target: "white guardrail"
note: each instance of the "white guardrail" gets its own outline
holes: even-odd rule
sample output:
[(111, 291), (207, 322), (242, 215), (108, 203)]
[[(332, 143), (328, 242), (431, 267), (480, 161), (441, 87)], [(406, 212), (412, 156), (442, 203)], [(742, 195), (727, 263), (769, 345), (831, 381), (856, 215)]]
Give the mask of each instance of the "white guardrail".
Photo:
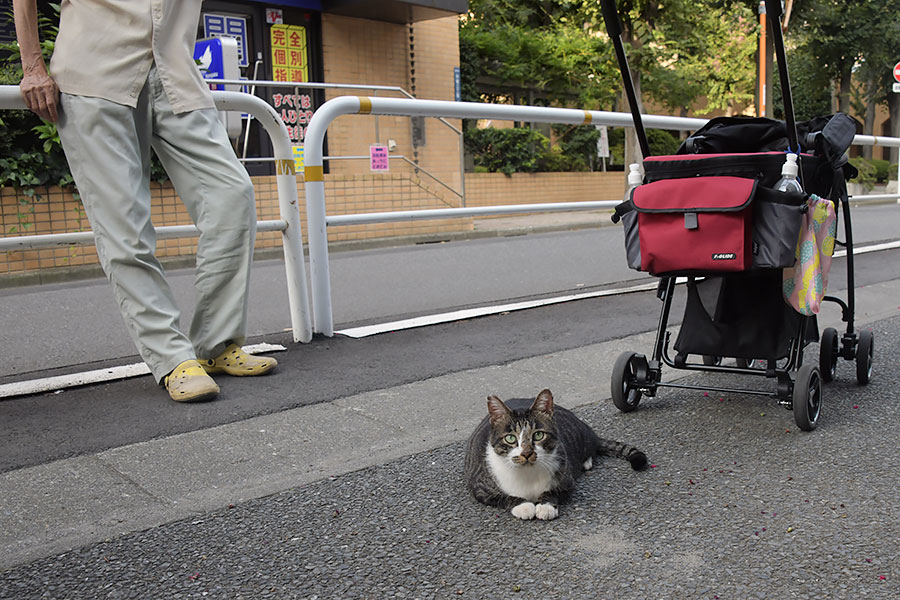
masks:
[[(323, 144), (326, 131), (331, 122), (341, 115), (358, 114), (484, 119), (581, 125), (585, 124), (630, 127), (634, 124), (630, 114), (614, 112), (542, 107), (391, 98), (342, 96), (328, 101), (315, 112), (308, 126), (304, 145), (305, 183), (314, 331), (330, 337), (334, 332), (328, 254), (327, 226), (485, 215), (571, 210), (586, 210), (614, 207), (620, 200), (498, 206), (474, 208), (455, 208), (332, 216), (326, 214), (323, 167)], [(653, 115), (643, 115), (644, 126), (651, 128), (694, 131), (706, 124), (707, 119), (687, 118)], [(900, 139), (857, 135), (853, 144), (900, 147)]]
[[(285, 125), (273, 108), (261, 98), (240, 92), (214, 91), (212, 95), (219, 110), (249, 113), (260, 122), (270, 137), (274, 150), (276, 170), (276, 182), (281, 220), (258, 221), (258, 231), (281, 231), (286, 270), (289, 308), (294, 342), (310, 342), (312, 335), (308, 284), (302, 243), (301, 224), (291, 142)], [(0, 251), (9, 251), (64, 246), (93, 243), (93, 234), (89, 231), (75, 233), (6, 237), (0, 237)], [(17, 86), (0, 86), (0, 109), (25, 109), (26, 105)], [(199, 232), (195, 225), (159, 227), (155, 229), (159, 239), (198, 236)]]
[[(301, 238), (293, 159), (287, 131), (274, 109), (260, 98), (245, 93), (215, 91), (213, 95), (219, 110), (232, 110), (250, 113), (260, 121), (272, 139), (274, 148), (281, 220), (258, 222), (258, 231), (282, 230), (287, 273), (290, 308), (295, 341), (308, 342), (314, 332), (330, 337), (334, 335), (327, 234), (327, 226), (524, 213), (613, 208), (620, 200), (510, 205), (385, 212), (330, 216), (326, 212), (323, 161), (323, 147), (326, 130), (333, 120), (342, 115), (359, 114), (448, 118), (486, 119), (580, 125), (585, 124), (630, 127), (634, 124), (630, 114), (605, 111), (412, 99), (344, 96), (327, 101), (314, 114), (308, 126), (304, 147), (304, 169), (309, 245), (310, 283), (308, 292)], [(92, 233), (76, 233), (0, 238), (0, 251), (92, 243)], [(705, 125), (708, 120), (644, 114), (644, 125), (650, 128), (693, 131)], [(17, 86), (0, 86), (0, 109), (25, 108)], [(875, 145), (900, 148), (900, 138), (857, 135), (852, 142), (856, 145)], [(192, 236), (198, 233), (194, 226), (157, 227), (159, 238)], [(897, 195), (855, 196), (856, 200), (897, 197)], [(311, 291), (313, 319), (310, 319), (308, 295)]]

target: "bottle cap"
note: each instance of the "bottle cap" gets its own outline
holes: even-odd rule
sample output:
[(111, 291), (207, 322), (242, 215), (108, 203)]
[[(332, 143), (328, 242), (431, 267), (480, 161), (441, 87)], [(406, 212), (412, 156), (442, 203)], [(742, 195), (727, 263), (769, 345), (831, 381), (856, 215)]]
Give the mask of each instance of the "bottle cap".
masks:
[(642, 184), (643, 180), (643, 176), (641, 172), (641, 165), (638, 163), (634, 163), (630, 165), (630, 172), (628, 173), (627, 182), (629, 187), (637, 186)]
[(797, 162), (798, 158), (797, 154), (788, 153), (782, 170), (782, 176), (786, 176), (797, 177), (799, 170)]

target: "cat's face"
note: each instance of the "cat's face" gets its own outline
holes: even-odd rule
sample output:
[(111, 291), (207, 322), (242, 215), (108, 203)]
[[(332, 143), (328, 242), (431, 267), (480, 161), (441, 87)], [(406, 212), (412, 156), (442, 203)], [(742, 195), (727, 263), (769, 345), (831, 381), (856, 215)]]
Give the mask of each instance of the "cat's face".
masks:
[(552, 397), (546, 389), (535, 401), (531, 408), (525, 411), (512, 411), (496, 396), (488, 397), (488, 406), (491, 424), (491, 445), (495, 453), (509, 461), (514, 466), (525, 467), (552, 460), (557, 442), (557, 433), (552, 414)]

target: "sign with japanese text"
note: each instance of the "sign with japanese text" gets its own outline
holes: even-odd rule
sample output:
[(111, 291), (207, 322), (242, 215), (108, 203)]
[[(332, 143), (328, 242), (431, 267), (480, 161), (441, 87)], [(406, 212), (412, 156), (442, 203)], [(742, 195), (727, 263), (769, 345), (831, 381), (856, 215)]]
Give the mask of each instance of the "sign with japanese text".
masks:
[(281, 9), (267, 8), (266, 11), (266, 22), (269, 24), (283, 24), (283, 12)]
[(373, 172), (389, 172), (389, 156), (387, 146), (381, 145), (372, 145), (370, 148), (370, 170)]
[(203, 18), (204, 32), (206, 38), (218, 37), (231, 37), (237, 40), (238, 62), (240, 67), (248, 67), (247, 36), (247, 22), (246, 18), (220, 14), (204, 13)]
[(307, 36), (305, 27), (280, 24), (271, 25), (270, 32), (272, 59), (273, 80), (287, 82), (309, 82), (309, 73), (307, 57)]
[(293, 160), (294, 158), (295, 173), (302, 173), (304, 170), (304, 146), (298, 145), (294, 145), (292, 148)]
[(302, 142), (305, 138), (306, 128), (313, 114), (313, 106), (311, 97), (306, 94), (291, 94), (273, 93), (272, 98), (272, 104), (286, 126), (290, 137), (293, 143)]

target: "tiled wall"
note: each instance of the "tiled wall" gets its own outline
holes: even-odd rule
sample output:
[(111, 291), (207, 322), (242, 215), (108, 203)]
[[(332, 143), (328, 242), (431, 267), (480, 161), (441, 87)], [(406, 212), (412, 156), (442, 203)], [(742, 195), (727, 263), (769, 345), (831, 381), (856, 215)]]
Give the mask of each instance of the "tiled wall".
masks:
[[(622, 173), (555, 173), (515, 174), (510, 177), (502, 174), (466, 174), (467, 206), (479, 206), (620, 199), (624, 189)], [(328, 215), (441, 208), (457, 204), (456, 197), (426, 180), (402, 173), (384, 174), (326, 175), (326, 199)], [(11, 188), (1, 188), (0, 193), (0, 222), (4, 236), (10, 236), (87, 231), (90, 227), (79, 202), (58, 188), (38, 190), (39, 196), (33, 202)], [(400, 236), (419, 236), (423, 239), (440, 239), (448, 233), (471, 231), (474, 225), (471, 217), (450, 219), (329, 227), (329, 242), (356, 242)], [(98, 264), (94, 246), (72, 246), (56, 249), (0, 252), (0, 279), (16, 274)], [(155, 226), (190, 224), (190, 219), (171, 186), (154, 184), (152, 190), (152, 216)], [(274, 220), (280, 218), (274, 177), (254, 177), (258, 220)], [(159, 240), (157, 254), (162, 259), (194, 255), (196, 248), (195, 238)], [(265, 232), (258, 235), (256, 250), (281, 248), (281, 233)], [(306, 225), (303, 180), (298, 177), (298, 194), (302, 225), (305, 233)]]

